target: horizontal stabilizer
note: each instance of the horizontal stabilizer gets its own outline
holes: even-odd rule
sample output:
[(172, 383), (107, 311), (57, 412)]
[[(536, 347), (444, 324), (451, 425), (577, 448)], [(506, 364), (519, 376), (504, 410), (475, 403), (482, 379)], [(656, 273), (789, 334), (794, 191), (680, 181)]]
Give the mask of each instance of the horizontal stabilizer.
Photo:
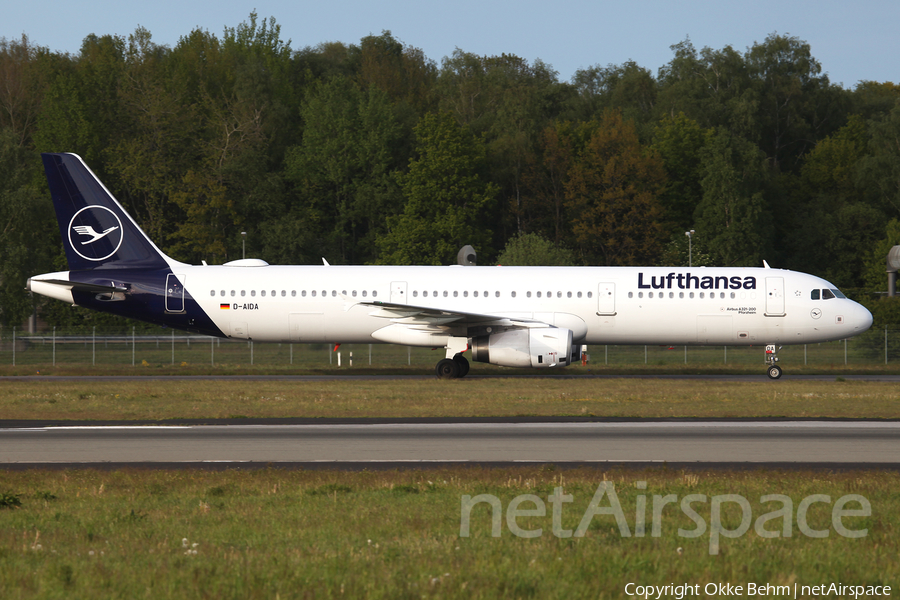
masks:
[(51, 285), (58, 286), (66, 290), (94, 293), (107, 293), (124, 292), (128, 290), (124, 287), (110, 286), (54, 279), (28, 279), (26, 287), (27, 291), (32, 291), (33, 282), (38, 282)]

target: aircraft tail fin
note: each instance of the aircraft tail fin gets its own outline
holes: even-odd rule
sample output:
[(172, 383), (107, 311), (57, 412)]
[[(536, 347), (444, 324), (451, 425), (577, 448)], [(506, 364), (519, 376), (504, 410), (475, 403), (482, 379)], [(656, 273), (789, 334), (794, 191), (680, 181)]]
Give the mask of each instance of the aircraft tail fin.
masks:
[(68, 263), (70, 270), (91, 270), (101, 268), (166, 268), (175, 262), (161, 252), (78, 155), (67, 153), (44, 153), (42, 157)]

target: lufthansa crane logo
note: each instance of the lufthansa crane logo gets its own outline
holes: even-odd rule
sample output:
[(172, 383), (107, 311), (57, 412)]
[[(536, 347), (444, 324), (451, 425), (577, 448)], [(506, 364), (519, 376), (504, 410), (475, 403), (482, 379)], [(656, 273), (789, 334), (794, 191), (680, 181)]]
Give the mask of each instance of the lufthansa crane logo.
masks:
[(81, 257), (90, 261), (103, 261), (114, 255), (121, 246), (123, 239), (122, 223), (116, 214), (107, 207), (92, 204), (77, 211), (70, 221), (68, 233), (70, 247)]

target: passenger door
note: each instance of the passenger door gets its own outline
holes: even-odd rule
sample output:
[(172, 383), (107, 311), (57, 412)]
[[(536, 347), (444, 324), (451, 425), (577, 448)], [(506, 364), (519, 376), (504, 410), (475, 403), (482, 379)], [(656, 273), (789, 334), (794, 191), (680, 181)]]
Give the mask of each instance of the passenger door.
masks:
[(166, 281), (165, 308), (166, 312), (171, 313), (184, 313), (184, 275), (168, 274)]
[(780, 317), (785, 315), (784, 281), (784, 277), (766, 277), (766, 309), (765, 316), (770, 317)]
[(616, 314), (615, 295), (615, 283), (600, 283), (598, 287), (598, 308), (597, 312), (598, 316), (611, 316)]

